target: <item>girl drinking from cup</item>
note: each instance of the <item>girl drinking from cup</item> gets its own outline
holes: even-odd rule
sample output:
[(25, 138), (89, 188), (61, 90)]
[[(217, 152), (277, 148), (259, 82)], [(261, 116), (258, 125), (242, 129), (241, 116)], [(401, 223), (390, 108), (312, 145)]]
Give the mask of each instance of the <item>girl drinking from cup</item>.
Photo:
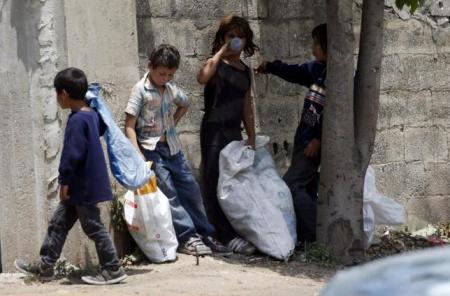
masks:
[(239, 237), (227, 219), (218, 202), (217, 188), (219, 173), (219, 153), (229, 142), (242, 140), (241, 123), (243, 122), (248, 138), (245, 143), (255, 149), (255, 130), (254, 117), (250, 92), (251, 86), (250, 68), (241, 59), (242, 52), (248, 57), (253, 55), (258, 48), (253, 42), (253, 33), (247, 20), (235, 15), (228, 15), (222, 19), (212, 45), (212, 56), (199, 71), (197, 78), (199, 83), (205, 85), (204, 92), (204, 114), (201, 125), (200, 135), (201, 139), (202, 173), (204, 188), (203, 196), (208, 217), (211, 223), (215, 226), (219, 240), (227, 244), (234, 252), (247, 255), (252, 254), (255, 250), (253, 245)]

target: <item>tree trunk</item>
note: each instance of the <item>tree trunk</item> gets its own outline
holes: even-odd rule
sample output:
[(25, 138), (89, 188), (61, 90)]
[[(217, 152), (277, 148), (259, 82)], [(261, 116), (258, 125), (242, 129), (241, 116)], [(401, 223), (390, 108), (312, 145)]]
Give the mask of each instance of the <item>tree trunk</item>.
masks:
[(383, 47), (384, 1), (373, 1), (365, 0), (363, 3), (361, 31), (357, 71), (355, 82), (356, 83), (355, 94), (355, 135), (356, 141), (360, 154), (361, 171), (365, 173), (372, 154), (376, 132), (379, 104), (381, 66)]
[(364, 241), (362, 206), (365, 173), (373, 151), (379, 104), (380, 76), (383, 42), (384, 1), (364, 0), (363, 6), (358, 70), (355, 79), (355, 88), (353, 88), (353, 46), (354, 40), (352, 22), (352, 0), (335, 1), (327, 0), (328, 41), (327, 90), (327, 104), (324, 111), (321, 180), (318, 207), (318, 215), (317, 236), (319, 241), (329, 246), (332, 256), (347, 264), (357, 261), (364, 256)]
[(324, 112), (323, 123), (321, 179), (318, 204), (317, 235), (318, 241), (328, 246), (333, 257), (344, 263), (350, 263), (364, 255), (363, 244), (362, 195), (363, 185), (359, 162), (359, 154), (356, 146), (354, 122), (353, 77), (354, 70), (353, 61), (354, 38), (353, 29), (353, 0), (327, 1), (328, 45), (327, 78), (327, 101)]

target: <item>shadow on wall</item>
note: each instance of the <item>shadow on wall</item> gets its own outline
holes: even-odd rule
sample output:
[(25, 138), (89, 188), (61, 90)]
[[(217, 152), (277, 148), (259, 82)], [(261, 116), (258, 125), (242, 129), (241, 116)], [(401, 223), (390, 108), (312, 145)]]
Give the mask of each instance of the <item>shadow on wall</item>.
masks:
[(25, 0), (18, 1), (11, 1), (11, 26), (16, 30), (17, 36), (17, 56), (28, 71), (34, 72), (39, 66), (38, 62), (40, 57), (40, 53), (39, 42), (36, 36), (39, 36), (39, 30), (36, 26), (41, 17), (41, 8), (42, 6), (41, 1)]
[(138, 35), (138, 43), (139, 65), (139, 73), (142, 77), (147, 70), (147, 56), (148, 50), (155, 47), (154, 35), (151, 21), (151, 17), (150, 1), (146, 0), (136, 0), (136, 15)]

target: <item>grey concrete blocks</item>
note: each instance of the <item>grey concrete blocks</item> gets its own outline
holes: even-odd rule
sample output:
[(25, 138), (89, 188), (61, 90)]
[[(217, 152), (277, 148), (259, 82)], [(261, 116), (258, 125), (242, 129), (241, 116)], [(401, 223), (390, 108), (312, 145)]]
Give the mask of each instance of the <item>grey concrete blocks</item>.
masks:
[(448, 144), (446, 131), (443, 127), (435, 126), (430, 127), (405, 127), (405, 161), (448, 161), (449, 157), (448, 152)]
[(449, 17), (450, 15), (450, 1), (446, 0), (439, 0), (433, 2), (430, 7), (430, 14), (433, 16), (442, 16)]

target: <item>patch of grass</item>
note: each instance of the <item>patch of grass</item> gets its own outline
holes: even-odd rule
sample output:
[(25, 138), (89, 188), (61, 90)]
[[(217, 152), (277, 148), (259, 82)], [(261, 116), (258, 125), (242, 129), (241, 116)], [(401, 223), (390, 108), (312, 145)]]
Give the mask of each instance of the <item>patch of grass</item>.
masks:
[(115, 196), (112, 202), (111, 207), (111, 223), (114, 228), (117, 232), (122, 232), (126, 230), (127, 230), (126, 222), (125, 221), (123, 215), (124, 198), (124, 194), (118, 195), (120, 194), (115, 194)]
[(313, 243), (306, 243), (303, 247), (300, 254), (300, 260), (305, 263), (312, 263), (322, 267), (333, 268), (339, 265), (335, 260), (331, 257), (329, 249), (325, 245), (315, 242)]
[(69, 278), (81, 278), (81, 276), (84, 276), (90, 274), (93, 270), (83, 269), (78, 265), (74, 265), (69, 262), (64, 258), (60, 258), (56, 263), (54, 267), (55, 277), (56, 279)]

